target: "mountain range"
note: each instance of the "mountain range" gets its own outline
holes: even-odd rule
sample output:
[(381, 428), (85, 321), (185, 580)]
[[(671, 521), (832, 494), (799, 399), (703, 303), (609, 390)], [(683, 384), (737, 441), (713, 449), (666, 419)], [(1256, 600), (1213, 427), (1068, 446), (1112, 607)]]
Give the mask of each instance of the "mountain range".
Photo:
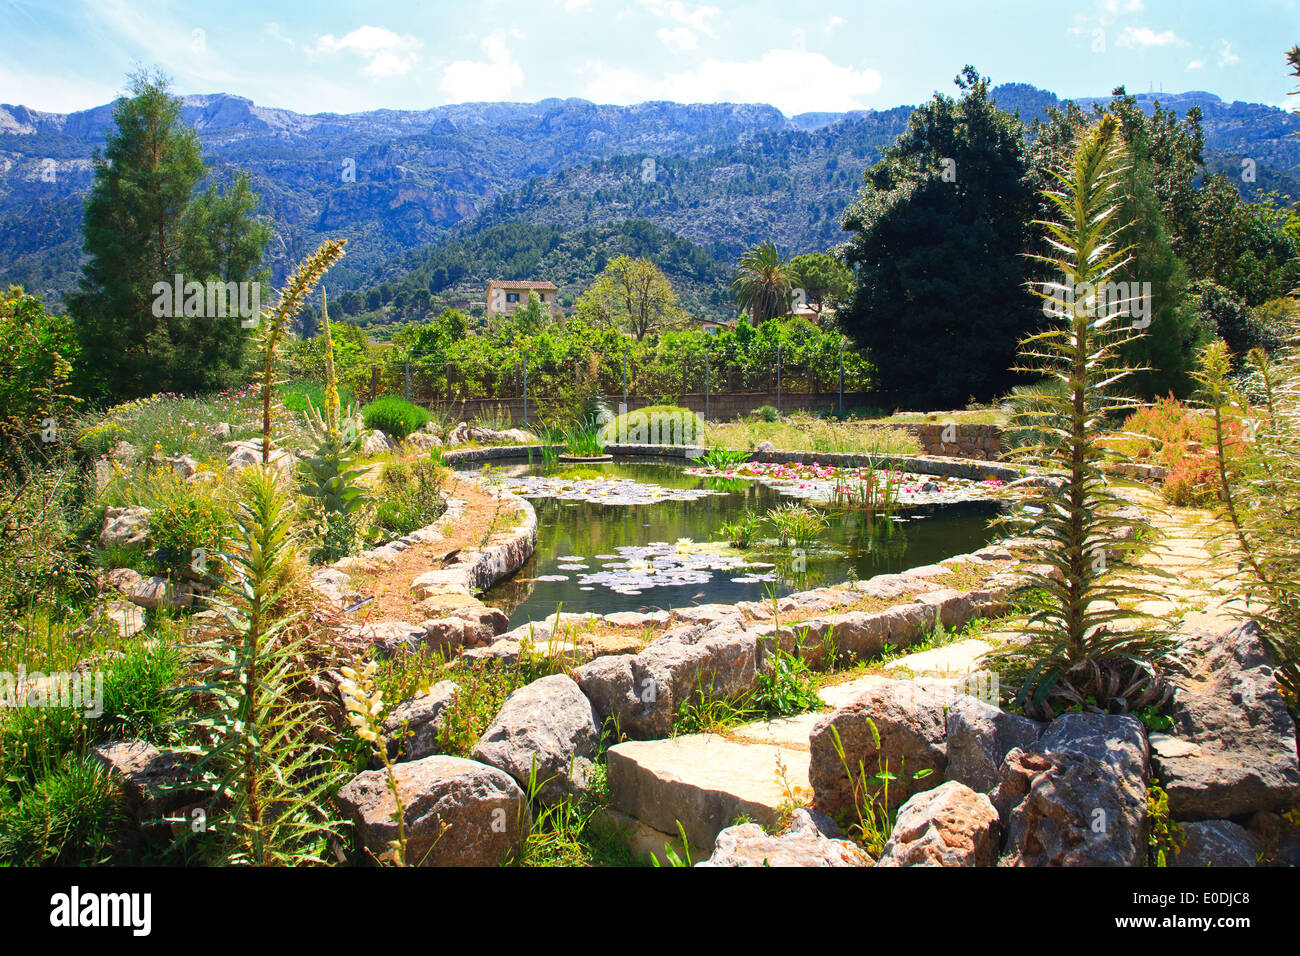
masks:
[[(665, 254), (669, 277), (694, 285), (686, 299), (703, 312), (725, 311), (726, 303), (707, 289), (743, 247), (768, 237), (789, 253), (828, 249), (842, 238), (838, 218), (861, 184), (861, 174), (905, 127), (912, 107), (792, 116), (766, 105), (646, 103), (621, 108), (574, 99), (450, 105), (426, 110), (307, 115), (261, 106), (235, 95), (184, 96), (182, 117), (198, 131), (212, 177), (219, 183), (246, 169), (276, 234), (268, 254), (275, 280), (326, 236), (348, 237), (350, 254), (330, 273), (331, 290), (365, 290), (419, 277), (435, 295), (463, 296), (490, 277), (487, 267), (551, 268), (555, 274), (499, 277), (552, 279), (570, 296), (580, 290), (600, 257), (576, 255), (584, 241)], [(0, 286), (12, 282), (53, 299), (75, 287), (80, 255), (82, 202), (92, 180), (92, 158), (112, 122), (112, 104), (63, 115), (0, 104)], [(1194, 105), (1203, 111), (1206, 169), (1230, 171), (1248, 197), (1266, 189), (1300, 197), (1300, 116), (1268, 105), (1223, 101), (1208, 92), (1138, 95), (1147, 110), (1156, 101), (1183, 114)], [(1004, 84), (992, 92), (999, 105), (1029, 121), (1064, 102), (1053, 94), (1025, 84)], [(1256, 161), (1255, 182), (1239, 183), (1242, 158)], [(501, 245), (522, 237), (534, 254), (520, 257)]]

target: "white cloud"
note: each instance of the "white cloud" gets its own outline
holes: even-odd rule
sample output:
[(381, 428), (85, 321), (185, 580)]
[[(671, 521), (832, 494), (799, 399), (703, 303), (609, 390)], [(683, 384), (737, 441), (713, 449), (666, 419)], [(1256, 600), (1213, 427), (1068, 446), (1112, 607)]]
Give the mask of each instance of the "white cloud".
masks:
[(339, 39), (328, 33), (320, 37), (315, 46), (315, 53), (347, 52), (360, 56), (366, 61), (360, 72), (375, 79), (401, 76), (410, 72), (418, 64), (418, 54), (424, 42), (411, 35), (398, 34), (384, 27), (365, 25), (354, 30)]
[(266, 27), (267, 34), (273, 38), (286, 44), (292, 48), (295, 46), (295, 41), (283, 33), (279, 23), (275, 22), (269, 22)]
[(694, 31), (711, 37), (715, 35), (711, 24), (721, 16), (721, 11), (718, 7), (704, 5), (689, 6), (679, 0), (639, 0), (640, 4), (656, 17), (669, 19)]
[(1241, 58), (1232, 52), (1232, 44), (1225, 40), (1220, 40), (1220, 51), (1217, 63), (1220, 68), (1237, 64)]
[(668, 48), (678, 52), (688, 51), (696, 49), (698, 44), (695, 33), (685, 27), (676, 27), (674, 28), (660, 28), (657, 32), (657, 36)]
[(837, 15), (832, 15), (829, 19), (825, 31), (828, 35), (840, 27), (844, 26), (847, 22), (844, 18)]
[(1147, 27), (1138, 27), (1126, 26), (1116, 41), (1116, 45), (1124, 47), (1139, 48), (1174, 46), (1186, 45), (1186, 41), (1178, 37), (1171, 29), (1158, 33)]
[(1102, 7), (1104, 14), (1113, 17), (1128, 13), (1139, 13), (1143, 11), (1143, 0), (1103, 0)]
[[(440, 84), (440, 89), (449, 102), (491, 101), (504, 99), (524, 82), (524, 74), (506, 44), (503, 31), (497, 30), (482, 40), (481, 45), (487, 61), (462, 60), (451, 63), (445, 68)], [(515, 36), (523, 36), (516, 31), (511, 30)]]
[(1202, 69), (1205, 65), (1206, 61), (1203, 59), (1196, 59), (1189, 62), (1186, 68), (1187, 71), (1192, 71)]
[(113, 101), (121, 91), (110, 84), (71, 75), (14, 71), (0, 63), (0, 89), (4, 90), (3, 101), (44, 112), (67, 113), (91, 108)]
[(877, 70), (839, 66), (820, 53), (773, 48), (752, 61), (706, 60), (690, 72), (668, 74), (655, 81), (630, 69), (589, 61), (582, 70), (589, 78), (584, 95), (599, 102), (626, 104), (659, 99), (685, 103), (721, 102), (770, 103), (788, 115), (812, 111), (842, 111), (865, 108), (862, 98), (879, 91), (883, 79)]

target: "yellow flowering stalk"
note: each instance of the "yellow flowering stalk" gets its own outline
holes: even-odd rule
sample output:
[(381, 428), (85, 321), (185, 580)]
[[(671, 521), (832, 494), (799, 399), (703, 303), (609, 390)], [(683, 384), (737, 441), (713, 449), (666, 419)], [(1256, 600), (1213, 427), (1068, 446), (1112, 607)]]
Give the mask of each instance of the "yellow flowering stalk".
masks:
[(398, 839), (390, 842), (387, 850), (377, 858), (378, 862), (405, 867), (407, 842), (404, 819), (405, 809), (395, 777), (392, 761), (388, 754), (387, 739), (381, 731), (383, 708), (382, 693), (376, 689), (374, 679), (376, 664), (373, 659), (357, 667), (345, 666), (340, 669), (341, 679), (339, 688), (349, 721), (359, 738), (369, 743), (385, 766), (388, 787), (395, 801), (394, 819), (398, 828)]
[(324, 410), (327, 428), (327, 438), (333, 448), (341, 448), (340, 417), (340, 404), (333, 350), (331, 329), (327, 306), (327, 292), (322, 288), (322, 314), (325, 344), (325, 363), (326, 373)]

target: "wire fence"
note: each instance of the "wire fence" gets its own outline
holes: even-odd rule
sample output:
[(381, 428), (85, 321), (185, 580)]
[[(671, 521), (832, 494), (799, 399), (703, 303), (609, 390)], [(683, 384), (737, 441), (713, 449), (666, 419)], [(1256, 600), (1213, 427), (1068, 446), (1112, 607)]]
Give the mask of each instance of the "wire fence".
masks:
[[(818, 408), (845, 411), (845, 402), (860, 402), (870, 384), (862, 362), (846, 352), (788, 356), (779, 348), (767, 363), (718, 362), (705, 351), (669, 359), (657, 356), (651, 361), (629, 357), (611, 359), (593, 352), (584, 359), (556, 360), (552, 357), (521, 354), (498, 364), (437, 361), (415, 358), (357, 362), (337, 366), (340, 381), (360, 403), (392, 394), (429, 407), (500, 404), (527, 418), (531, 411), (572, 401), (575, 397), (597, 393), (610, 403), (622, 402), (632, 407), (650, 404), (687, 404), (706, 414), (728, 413), (742, 396), (781, 409), (788, 397), (807, 407), (810, 395)], [(320, 356), (300, 355), (291, 360), (290, 377), (324, 382), (324, 364)]]

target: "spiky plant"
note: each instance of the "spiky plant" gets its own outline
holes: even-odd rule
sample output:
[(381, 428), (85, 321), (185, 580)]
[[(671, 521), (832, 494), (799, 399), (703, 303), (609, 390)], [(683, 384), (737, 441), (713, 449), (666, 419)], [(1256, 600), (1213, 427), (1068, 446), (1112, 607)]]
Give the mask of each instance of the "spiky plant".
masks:
[(1127, 262), (1127, 249), (1116, 246), (1126, 158), (1118, 128), (1109, 117), (1081, 133), (1071, 161), (1054, 175), (1060, 188), (1045, 193), (1059, 215), (1058, 221), (1037, 223), (1046, 230), (1050, 254), (1036, 257), (1054, 278), (1036, 285), (1048, 320), (1044, 330), (1021, 343), (1021, 370), (1062, 382), (1062, 391), (1041, 390), (1023, 425), (1038, 434), (1038, 441), (1019, 450), (1018, 456), (1050, 478), (1031, 491), (1023, 517), (1043, 570), (1029, 572), (1030, 586), (1042, 596), (1028, 617), (1026, 643), (1010, 645), (1000, 654), (1002, 669), (1026, 713), (1045, 718), (1065, 709), (1091, 705), (1121, 712), (1164, 701), (1169, 692), (1154, 666), (1169, 649), (1169, 640), (1122, 606), (1146, 593), (1116, 579), (1135, 542), (1116, 533), (1134, 519), (1116, 514), (1123, 501), (1111, 491), (1099, 466), (1108, 453), (1101, 443), (1105, 417), (1132, 407), (1134, 400), (1114, 394), (1114, 386), (1134, 370), (1119, 365), (1118, 349), (1141, 334), (1132, 324), (1129, 301), (1115, 301), (1101, 290)]
[[(1213, 412), (1220, 493), (1233, 529), (1236, 557), (1245, 574), (1252, 615), (1258, 619), (1278, 658), (1277, 677), (1294, 710), (1300, 707), (1300, 551), (1295, 544), (1300, 535), (1300, 340), (1292, 329), (1291, 344), (1274, 365), (1261, 350), (1250, 356), (1255, 387), (1263, 399), (1263, 408), (1252, 412), (1243, 394), (1230, 381), (1231, 357), (1224, 342), (1215, 341), (1204, 348), (1197, 378), (1202, 387), (1202, 400)], [(1225, 411), (1237, 404), (1247, 425), (1233, 469), (1228, 468)]]
[(312, 555), (313, 560), (334, 560), (347, 554), (355, 547), (361, 515), (370, 502), (361, 483), (365, 470), (351, 466), (359, 444), (358, 416), (351, 408), (341, 414), (326, 297), (322, 291), (323, 324), (325, 339), (326, 382), (323, 413), (308, 401), (307, 422), (309, 436), (314, 445), (314, 452), (299, 463), (299, 487), (302, 493), (314, 502), (318, 510), (321, 544)]
[(284, 285), (273, 308), (263, 310), (258, 341), (261, 357), (259, 377), (263, 415), (262, 432), (262, 464), (270, 464), (273, 398), (276, 381), (275, 369), (278, 350), (288, 323), (302, 308), (312, 291), (329, 268), (341, 258), (345, 251), (346, 239), (332, 240), (322, 243), (314, 253), (300, 264)]
[(339, 822), (330, 815), (328, 793), (339, 781), (340, 766), (321, 741), (323, 719), (319, 703), (298, 692), (308, 675), (304, 659), (309, 629), (301, 619), (303, 602), (302, 563), (293, 531), (293, 507), (276, 472), (267, 466), (248, 468), (242, 476), (230, 578), (222, 595), (212, 601), (221, 619), (217, 636), (201, 648), (212, 663), (197, 691), (212, 703), (212, 710), (197, 722), (203, 744), (196, 747), (195, 777), (210, 794), (207, 827), (199, 838), (203, 853), (219, 862), (264, 865), (319, 862), (327, 840), (338, 833)]

